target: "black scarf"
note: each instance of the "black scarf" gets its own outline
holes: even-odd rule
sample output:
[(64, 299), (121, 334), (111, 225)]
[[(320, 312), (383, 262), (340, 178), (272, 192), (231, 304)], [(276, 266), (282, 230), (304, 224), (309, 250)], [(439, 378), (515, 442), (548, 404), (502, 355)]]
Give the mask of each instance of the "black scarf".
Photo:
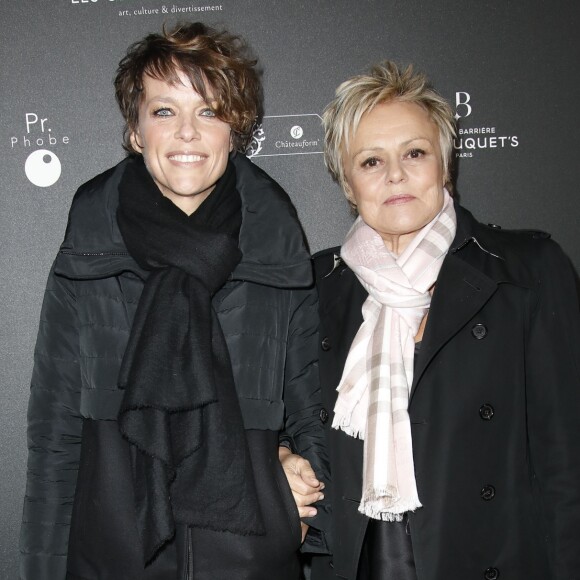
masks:
[(264, 532), (227, 346), (211, 298), (221, 288), (241, 258), (238, 241), (241, 218), (241, 200), (237, 190), (235, 169), (230, 161), (214, 190), (192, 215), (188, 216), (161, 194), (140, 157), (128, 165), (119, 186), (120, 198), (117, 219), (124, 241), (131, 255), (141, 267), (151, 272), (145, 283), (120, 371), (119, 385), (125, 392), (118, 419), (120, 432), (131, 444), (137, 523), (142, 539), (145, 563), (150, 562), (162, 546), (174, 536), (176, 522), (204, 528), (241, 534), (260, 534)]

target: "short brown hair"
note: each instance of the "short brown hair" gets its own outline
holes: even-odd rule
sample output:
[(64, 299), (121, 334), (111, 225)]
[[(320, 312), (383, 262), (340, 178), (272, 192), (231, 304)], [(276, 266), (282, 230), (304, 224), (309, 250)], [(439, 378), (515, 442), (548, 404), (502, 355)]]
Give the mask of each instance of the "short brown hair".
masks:
[(349, 196), (343, 165), (343, 154), (348, 151), (349, 141), (355, 133), (363, 115), (379, 104), (394, 101), (414, 103), (426, 110), (432, 120), (438, 128), (444, 175), (449, 186), (451, 157), (455, 130), (455, 123), (452, 109), (448, 103), (432, 86), (425, 75), (414, 71), (412, 65), (402, 69), (393, 62), (387, 60), (372, 67), (369, 74), (355, 76), (342, 83), (336, 90), (335, 98), (328, 105), (323, 114), (323, 124), (325, 132), (325, 163), (332, 176)]
[[(232, 130), (233, 145), (236, 150), (244, 151), (251, 137), (252, 130), (262, 112), (262, 90), (255, 59), (250, 56), (248, 46), (240, 37), (232, 35), (225, 31), (217, 31), (200, 22), (190, 23), (179, 23), (169, 30), (163, 29), (161, 34), (150, 34), (129, 47), (126, 54), (119, 64), (114, 82), (116, 98), (125, 122), (123, 137), (123, 147), (130, 153), (138, 153), (131, 144), (130, 136), (137, 129), (139, 108), (144, 95), (143, 82), (145, 75), (173, 84), (179, 83), (179, 73), (185, 73), (196, 92), (210, 104), (210, 100), (217, 117), (229, 124)], [(208, 89), (213, 93), (208, 99)]]

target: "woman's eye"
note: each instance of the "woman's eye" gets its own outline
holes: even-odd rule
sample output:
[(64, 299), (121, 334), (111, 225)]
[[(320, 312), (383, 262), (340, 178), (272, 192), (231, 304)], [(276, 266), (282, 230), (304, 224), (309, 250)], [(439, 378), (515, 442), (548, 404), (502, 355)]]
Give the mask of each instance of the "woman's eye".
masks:
[(207, 117), (214, 117), (216, 116), (214, 111), (210, 108), (205, 108), (201, 111), (201, 115)]
[(417, 159), (425, 155), (425, 151), (424, 150), (415, 148), (408, 152), (407, 156), (413, 159)]
[(361, 165), (364, 168), (373, 168), (378, 166), (380, 162), (381, 161), (377, 158), (375, 157), (371, 157), (364, 160)]
[(162, 108), (156, 109), (153, 111), (153, 115), (159, 117), (164, 117), (171, 116), (172, 114), (171, 110), (168, 108), (164, 107)]

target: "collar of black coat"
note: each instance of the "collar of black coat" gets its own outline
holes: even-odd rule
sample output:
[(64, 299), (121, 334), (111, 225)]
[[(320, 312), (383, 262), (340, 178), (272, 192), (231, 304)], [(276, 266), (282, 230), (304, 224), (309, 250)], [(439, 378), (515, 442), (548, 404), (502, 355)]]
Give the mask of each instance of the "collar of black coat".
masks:
[[(476, 221), (470, 212), (455, 203), (457, 219), (457, 233), (439, 273), (430, 308), (429, 321), (426, 327), (414, 377), (410, 401), (414, 398), (421, 378), (430, 362), (446, 342), (478, 314), (502, 284), (510, 284), (529, 289), (535, 288), (538, 284), (539, 252), (538, 244), (548, 236), (541, 232), (504, 230), (484, 225)], [(367, 295), (353, 273), (344, 262), (337, 259), (340, 254), (340, 248), (331, 248), (314, 256), (322, 319), (340, 319), (340, 312), (359, 299), (361, 307)], [(353, 285), (360, 288), (362, 294), (351, 292)]]
[(528, 288), (536, 287), (538, 278), (536, 267), (537, 246), (540, 241), (550, 237), (549, 234), (534, 230), (517, 230), (503, 229), (493, 225), (485, 225), (477, 221), (470, 212), (455, 202), (455, 206), (457, 217), (457, 233), (449, 251), (448, 261), (452, 261), (456, 258), (462, 261), (464, 265), (478, 271), (481, 275), (497, 284), (506, 283)]
[[(470, 212), (455, 201), (455, 207), (457, 218), (457, 230), (442, 271), (452, 270), (464, 280), (476, 285), (478, 280), (485, 285), (507, 283), (529, 288), (536, 287), (537, 281), (534, 266), (534, 246), (542, 240), (549, 238), (549, 234), (536, 230), (505, 230), (495, 226), (488, 226), (478, 222)], [(348, 267), (340, 257), (340, 247), (333, 247), (317, 253), (313, 256), (317, 264), (317, 278), (324, 280), (328, 279), (328, 283), (333, 284), (333, 278), (340, 275)]]
[[(237, 153), (231, 157), (237, 173), (236, 185), (242, 200), (242, 222), (239, 246), (244, 256), (231, 275), (232, 280), (248, 281), (280, 288), (306, 288), (313, 284), (311, 263), (304, 236), (295, 209), (286, 193), (275, 181), (243, 155)], [(144, 279), (149, 274), (139, 267), (127, 251), (118, 227), (116, 217), (119, 196), (118, 187), (125, 168), (133, 161), (127, 158), (116, 166), (97, 176), (79, 188), (72, 202), (66, 233), (55, 263), (55, 274), (73, 279), (95, 279), (109, 277), (125, 272), (131, 272)]]

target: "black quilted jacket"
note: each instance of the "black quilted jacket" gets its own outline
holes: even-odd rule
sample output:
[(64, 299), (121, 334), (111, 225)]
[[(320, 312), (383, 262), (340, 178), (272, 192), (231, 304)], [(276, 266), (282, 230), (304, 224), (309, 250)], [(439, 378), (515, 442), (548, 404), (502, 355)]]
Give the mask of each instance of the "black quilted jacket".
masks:
[[(123, 393), (117, 387), (117, 376), (146, 274), (129, 255), (123, 243), (116, 221), (119, 182), (129, 158), (82, 186), (74, 197), (64, 241), (50, 273), (44, 300), (36, 348), (28, 417), (28, 471), (21, 540), (21, 578), (28, 580), (65, 580), (68, 536), (79, 461), (82, 422), (84, 418), (115, 421)], [(243, 156), (234, 157), (243, 213), (240, 242), (243, 258), (224, 287), (215, 296), (214, 303), (229, 349), (236, 387), (246, 428), (282, 431), (298, 451), (310, 460), (321, 477), (325, 475), (321, 461), (323, 432), (317, 362), (317, 299), (313, 284), (310, 259), (294, 209), (287, 195), (273, 180)]]

